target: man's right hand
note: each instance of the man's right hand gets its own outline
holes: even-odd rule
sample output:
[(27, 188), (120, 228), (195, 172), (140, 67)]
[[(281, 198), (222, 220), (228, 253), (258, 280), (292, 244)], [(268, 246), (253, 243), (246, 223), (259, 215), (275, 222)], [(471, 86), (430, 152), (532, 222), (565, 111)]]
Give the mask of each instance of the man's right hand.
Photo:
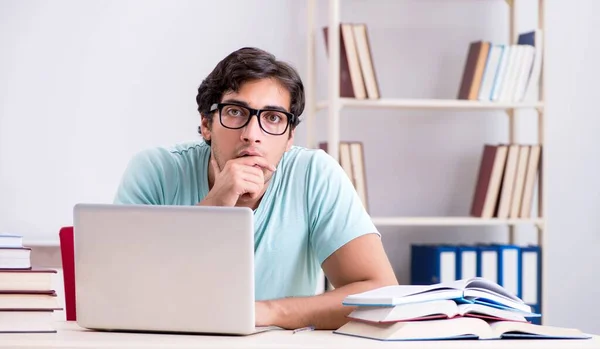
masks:
[(229, 160), (221, 170), (211, 153), (210, 163), (214, 173), (214, 183), (212, 188), (204, 200), (198, 205), (209, 206), (235, 206), (240, 197), (247, 195), (250, 199), (256, 199), (262, 194), (265, 183), (263, 169), (271, 171), (275, 171), (275, 167), (267, 162), (265, 158), (258, 156), (248, 156)]

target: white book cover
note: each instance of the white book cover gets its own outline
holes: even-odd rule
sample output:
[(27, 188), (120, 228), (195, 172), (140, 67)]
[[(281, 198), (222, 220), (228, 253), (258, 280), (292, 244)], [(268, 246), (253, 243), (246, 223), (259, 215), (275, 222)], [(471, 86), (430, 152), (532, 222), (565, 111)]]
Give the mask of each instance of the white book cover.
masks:
[(486, 64), (479, 94), (478, 99), (481, 101), (487, 101), (491, 100), (491, 94), (495, 79), (497, 73), (500, 66), (500, 64), (504, 51), (505, 45), (492, 45)]

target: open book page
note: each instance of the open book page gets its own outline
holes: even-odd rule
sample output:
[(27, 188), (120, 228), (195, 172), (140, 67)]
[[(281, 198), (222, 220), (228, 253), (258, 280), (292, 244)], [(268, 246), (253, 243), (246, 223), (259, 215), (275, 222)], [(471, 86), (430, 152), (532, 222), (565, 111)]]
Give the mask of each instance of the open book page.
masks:
[(510, 300), (517, 302), (522, 302), (517, 296), (509, 292), (504, 288), (496, 283), (480, 277), (475, 277), (473, 278), (457, 280), (452, 282), (444, 283), (440, 283), (428, 286), (432, 290), (446, 288), (459, 289), (464, 291), (465, 297), (468, 297), (470, 291), (475, 290), (492, 294)]
[(510, 310), (495, 308), (480, 304), (461, 304), (457, 306), (457, 316), (466, 316), (477, 317), (492, 320), (516, 321), (517, 322), (527, 322), (527, 319), (521, 313)]
[(510, 309), (510, 308), (526, 313), (530, 314), (532, 311), (531, 306), (527, 305), (521, 300), (516, 301), (490, 292), (486, 290), (478, 289), (469, 289), (464, 292), (464, 296), (466, 300), (471, 300), (475, 303), (483, 304), (494, 307), (502, 309)]
[(527, 322), (526, 318), (518, 312), (500, 309), (478, 304), (458, 304), (452, 300), (434, 300), (434, 301), (411, 303), (388, 307), (365, 306), (357, 308), (348, 315), (349, 319), (360, 321), (385, 323), (389, 322), (408, 321), (442, 318), (451, 318), (459, 316), (467, 316), (499, 321), (499, 320), (512, 321)]
[(584, 339), (592, 337), (575, 329), (561, 328), (537, 325), (529, 323), (506, 321), (508, 322), (495, 322), (490, 325), (487, 321), (478, 318), (458, 317), (457, 318), (436, 320), (383, 323), (372, 323), (357, 321), (351, 321), (337, 329), (334, 333), (388, 341), (419, 340), (437, 340), (475, 338), (485, 340), (489, 339), (518, 338), (528, 337), (538, 339)]
[(394, 286), (388, 286), (357, 294), (347, 296), (342, 303), (345, 305), (367, 305), (390, 306), (410, 303), (444, 299), (463, 299), (463, 291), (454, 289), (442, 289), (432, 293), (430, 286), (396, 285)]
[(503, 322), (495, 322), (490, 324), (490, 328), (491, 328), (495, 338), (520, 338), (527, 337), (553, 339), (579, 339), (592, 338), (589, 335), (584, 333), (577, 329), (538, 325), (529, 323), (509, 322), (501, 321)]
[(360, 307), (350, 313), (347, 318), (354, 320), (373, 322), (382, 322), (380, 323), (414, 320), (419, 320), (437, 318), (447, 318), (455, 316), (458, 312), (458, 306), (453, 300), (436, 300), (432, 301), (405, 304), (389, 307), (369, 307), (371, 306)]
[(531, 313), (531, 307), (514, 295), (513, 295), (497, 284), (477, 276), (476, 278), (457, 280), (452, 282), (429, 285), (404, 285), (388, 286), (357, 294), (347, 296), (342, 303), (345, 305), (378, 305), (387, 306), (417, 302), (445, 299), (452, 299), (466, 303), (474, 303), (478, 300), (482, 303), (488, 304), (501, 308), (513, 308), (527, 313)]
[(353, 321), (346, 323), (333, 333), (343, 334), (367, 338), (390, 341), (413, 340), (432, 340), (455, 339), (476, 338), (481, 337), (490, 338), (494, 336), (493, 332), (487, 323), (483, 320), (475, 318), (456, 318), (452, 319), (400, 322), (382, 324)]

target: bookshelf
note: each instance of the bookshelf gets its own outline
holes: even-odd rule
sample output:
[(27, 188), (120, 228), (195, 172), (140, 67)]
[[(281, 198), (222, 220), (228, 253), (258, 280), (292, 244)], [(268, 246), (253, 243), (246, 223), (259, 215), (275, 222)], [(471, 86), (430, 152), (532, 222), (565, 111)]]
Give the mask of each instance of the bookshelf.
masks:
[(523, 224), (532, 224), (540, 227), (543, 223), (543, 219), (539, 218), (525, 219), (508, 219), (490, 218), (488, 219), (472, 217), (378, 217), (376, 216), (371, 219), (377, 226), (493, 226), (500, 225), (513, 226)]
[[(534, 109), (543, 110), (543, 102), (526, 103), (528, 102), (521, 103), (493, 102), (444, 99), (395, 99), (393, 98), (373, 100), (359, 100), (351, 98), (339, 98), (339, 108), (370, 108), (401, 109), (433, 109), (456, 110), (470, 110), (474, 111), (489, 110)], [(327, 109), (329, 105), (329, 101), (319, 101), (316, 106), (316, 111)]]
[[(307, 53), (306, 102), (307, 147), (317, 148), (319, 141), (327, 142), (327, 152), (339, 162), (339, 143), (342, 139), (340, 132), (341, 113), (344, 109), (357, 108), (376, 110), (381, 109), (481, 112), (486, 111), (498, 111), (504, 113), (508, 119), (508, 136), (507, 143), (518, 143), (518, 135), (517, 114), (522, 110), (532, 110), (536, 116), (537, 142), (544, 150), (544, 63), (541, 67), (537, 88), (538, 96), (537, 101), (509, 102), (454, 99), (404, 99), (399, 96), (392, 98), (360, 99), (340, 97), (340, 66), (341, 56), (340, 51), (341, 43), (340, 32), (342, 0), (328, 0), (327, 21), (328, 30), (327, 37), (327, 98), (323, 100), (316, 100), (316, 50), (325, 48), (316, 46), (316, 37), (322, 35), (321, 28), (316, 26), (316, 10), (317, 0), (307, 0)], [(468, 217), (460, 217), (413, 217), (399, 216), (383, 217), (371, 216), (375, 226), (507, 226), (509, 243), (515, 243), (516, 227), (522, 225), (534, 226), (537, 232), (537, 244), (545, 251), (545, 218), (543, 214), (546, 200), (543, 188), (543, 178), (546, 153), (542, 150), (537, 178), (537, 214), (528, 218), (515, 218), (509, 219)], [(496, 0), (506, 3), (509, 9), (509, 41), (505, 44), (517, 44), (519, 33), (517, 29), (518, 0)], [(318, 111), (326, 111), (326, 115), (320, 114), (319, 117), (327, 117), (327, 132), (325, 140), (316, 140), (315, 122)], [(538, 14), (537, 28), (544, 34), (544, 0), (537, 0)], [(545, 291), (546, 254), (542, 252), (541, 265), (541, 288)], [(542, 291), (541, 306), (542, 314), (546, 313), (547, 303), (546, 292)], [(379, 75), (384, 73), (376, 69)]]

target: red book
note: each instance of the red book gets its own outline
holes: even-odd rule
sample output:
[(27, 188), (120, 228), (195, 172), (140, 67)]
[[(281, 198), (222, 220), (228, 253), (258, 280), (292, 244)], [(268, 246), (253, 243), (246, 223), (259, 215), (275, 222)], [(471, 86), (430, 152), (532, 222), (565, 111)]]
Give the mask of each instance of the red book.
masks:
[(65, 313), (67, 321), (75, 321), (76, 319), (75, 279), (74, 252), (73, 226), (69, 227), (65, 227), (61, 228), (59, 233), (63, 274), (65, 301)]

